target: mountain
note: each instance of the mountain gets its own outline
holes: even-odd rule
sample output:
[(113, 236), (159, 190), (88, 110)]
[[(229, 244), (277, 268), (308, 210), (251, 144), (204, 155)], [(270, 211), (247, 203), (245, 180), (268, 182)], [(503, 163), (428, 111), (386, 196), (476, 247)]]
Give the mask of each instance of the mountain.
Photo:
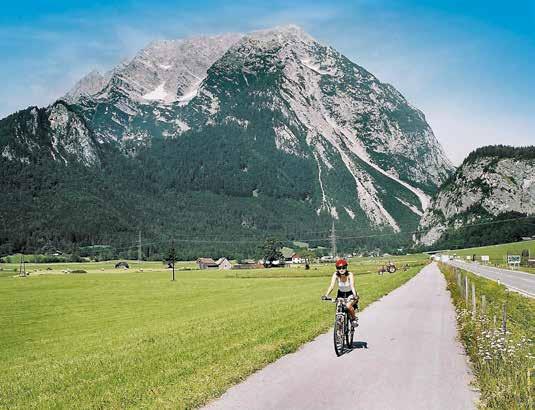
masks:
[[(505, 146), (488, 146), (477, 149), (468, 156), (454, 174), (441, 188), (422, 218), (419, 226), (418, 242), (423, 245), (451, 246), (459, 242), (471, 241), (470, 245), (493, 243), (493, 239), (502, 242), (506, 241), (505, 235), (512, 241), (517, 240), (535, 233), (534, 221), (524, 217), (535, 214), (535, 147), (516, 148)], [(521, 217), (521, 222), (510, 221)], [(463, 247), (467, 243), (460, 243)]]
[[(134, 57), (105, 74), (91, 73), (61, 99), (45, 109), (33, 107), (0, 120), (0, 149), (3, 173), (10, 188), (2, 194), (10, 205), (1, 207), (0, 215), (9, 221), (13, 213), (32, 228), (38, 242), (59, 241), (103, 242), (112, 231), (122, 240), (141, 226), (154, 238), (181, 232), (189, 237), (217, 232), (222, 237), (262, 236), (272, 233), (283, 234), (329, 228), (333, 219), (338, 226), (361, 233), (407, 231), (416, 227), (432, 195), (454, 170), (420, 110), (414, 109), (400, 93), (332, 48), (319, 43), (298, 27), (288, 26), (250, 33), (153, 42)], [(48, 210), (42, 185), (21, 186), (11, 169), (34, 170), (40, 168), (40, 175), (54, 175), (58, 180), (52, 191), (69, 201), (79, 202), (86, 215), (97, 211), (97, 203), (110, 212), (101, 228), (92, 228), (89, 236), (76, 214), (68, 227), (62, 226), (62, 216), (34, 217)], [(21, 190), (33, 192), (27, 205), (32, 212), (15, 210), (15, 199)], [(24, 240), (6, 223), (7, 239), (17, 236), (19, 247)], [(224, 218), (212, 219), (217, 209)], [(85, 192), (89, 192), (94, 201), (87, 201)], [(153, 215), (158, 214), (160, 221), (156, 224)]]

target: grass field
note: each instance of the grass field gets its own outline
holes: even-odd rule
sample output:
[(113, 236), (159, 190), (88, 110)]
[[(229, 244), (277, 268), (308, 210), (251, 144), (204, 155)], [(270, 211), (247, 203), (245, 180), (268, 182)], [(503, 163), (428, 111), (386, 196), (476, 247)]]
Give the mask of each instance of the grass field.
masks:
[[(458, 250), (454, 250), (446, 252), (451, 255), (455, 254), (460, 256), (463, 258), (467, 256), (471, 256), (475, 254), (479, 261), (481, 255), (488, 255), (490, 259), (490, 263), (499, 266), (505, 267), (507, 263), (507, 254), (517, 255), (521, 255), (522, 250), (529, 250), (531, 257), (535, 259), (535, 240), (530, 241), (525, 241), (510, 243), (496, 245)], [(525, 267), (521, 267), (521, 270), (527, 271), (535, 274), (535, 269)]]
[[(535, 326), (535, 300), (506, 290), (504, 286), (497, 283), (461, 270), (462, 274), (468, 277), (469, 281), (475, 285), (477, 297), (476, 307), (477, 311), (474, 317), (470, 300), (467, 305), (457, 284), (457, 279), (454, 268), (441, 264), (441, 269), (445, 276), (456, 308), (460, 334), (462, 340), (470, 357), (481, 395), (480, 407), (486, 409), (535, 409)], [(502, 317), (504, 304), (506, 308), (506, 334), (501, 329)], [(483, 312), (481, 308), (481, 295), (486, 297), (486, 306)]]
[[(0, 364), (0, 408), (193, 408), (202, 405), (251, 373), (291, 351), (328, 329), (332, 323), (333, 306), (318, 300), (328, 286), (332, 265), (315, 266), (309, 271), (301, 270), (301, 277), (293, 277), (299, 269), (277, 269), (279, 277), (233, 277), (230, 271), (177, 270), (177, 282), (170, 282), (170, 272), (160, 263), (131, 263), (130, 271), (117, 270), (109, 263), (26, 265), (31, 275), (25, 278), (14, 277), (16, 265), (4, 264), (0, 284)], [(358, 275), (356, 280), (363, 307), (394, 289), (412, 277), (421, 267), (390, 275), (365, 274), (370, 267), (378, 264), (374, 261), (359, 266), (353, 262), (350, 266)], [(271, 270), (238, 271), (240, 275), (254, 276)], [(87, 274), (63, 274), (64, 270), (87, 270)], [(177, 268), (193, 269), (194, 263), (184, 263)]]

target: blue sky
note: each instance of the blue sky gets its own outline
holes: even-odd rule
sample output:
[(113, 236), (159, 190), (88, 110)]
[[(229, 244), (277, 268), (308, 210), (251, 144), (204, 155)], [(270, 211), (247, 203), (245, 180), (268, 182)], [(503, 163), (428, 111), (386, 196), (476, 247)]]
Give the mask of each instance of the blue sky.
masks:
[(156, 3), (138, 0), (102, 1), (32, 0), (31, 4), (20, 2), (3, 5), (0, 17), (0, 52), (4, 59), (0, 67), (0, 117), (30, 105), (45, 106), (61, 95), (81, 77), (93, 69), (107, 70), (125, 58), (129, 58), (153, 39), (186, 37), (227, 32), (243, 32), (291, 23), (301, 26), (319, 41), (332, 46), (402, 92), (411, 103), (424, 112), (437, 137), (454, 163), (458, 163), (476, 146), (501, 143), (515, 145), (535, 144), (535, 1), (412, 1), (408, 0), (298, 1), (273, 1), (264, 3), (237, 0), (230, 2), (199, 0), (194, 2), (162, 0)]

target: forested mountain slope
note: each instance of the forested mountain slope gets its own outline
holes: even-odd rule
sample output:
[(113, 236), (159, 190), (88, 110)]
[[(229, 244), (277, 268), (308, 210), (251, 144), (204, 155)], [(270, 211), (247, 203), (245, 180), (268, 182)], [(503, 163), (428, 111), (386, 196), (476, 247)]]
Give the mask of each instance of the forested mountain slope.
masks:
[[(45, 108), (32, 107), (0, 120), (0, 169), (3, 179), (0, 200), (1, 242), (5, 249), (36, 248), (52, 243), (65, 247), (74, 244), (109, 243), (127, 248), (140, 229), (149, 240), (164, 242), (171, 238), (227, 240), (235, 244), (203, 244), (203, 249), (224, 252), (241, 247), (251, 249), (254, 241), (267, 235), (300, 236), (299, 232), (326, 231), (334, 220), (337, 227), (360, 233), (399, 232), (415, 229), (432, 195), (454, 170), (421, 112), (411, 106), (400, 93), (330, 47), (322, 45), (296, 26), (289, 26), (258, 32), (152, 43), (129, 62), (125, 62), (104, 75), (94, 72), (80, 82), (62, 99)], [(196, 252), (199, 246), (184, 243), (184, 247)], [(236, 243), (237, 238), (252, 238), (250, 242)]]

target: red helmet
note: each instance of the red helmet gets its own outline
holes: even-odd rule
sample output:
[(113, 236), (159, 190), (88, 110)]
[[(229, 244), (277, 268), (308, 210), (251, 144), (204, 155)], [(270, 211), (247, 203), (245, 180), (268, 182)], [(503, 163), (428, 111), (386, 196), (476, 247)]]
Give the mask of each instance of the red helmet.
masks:
[(343, 267), (347, 268), (348, 262), (344, 259), (341, 259), (337, 260), (335, 265), (337, 269), (338, 268), (343, 268)]

